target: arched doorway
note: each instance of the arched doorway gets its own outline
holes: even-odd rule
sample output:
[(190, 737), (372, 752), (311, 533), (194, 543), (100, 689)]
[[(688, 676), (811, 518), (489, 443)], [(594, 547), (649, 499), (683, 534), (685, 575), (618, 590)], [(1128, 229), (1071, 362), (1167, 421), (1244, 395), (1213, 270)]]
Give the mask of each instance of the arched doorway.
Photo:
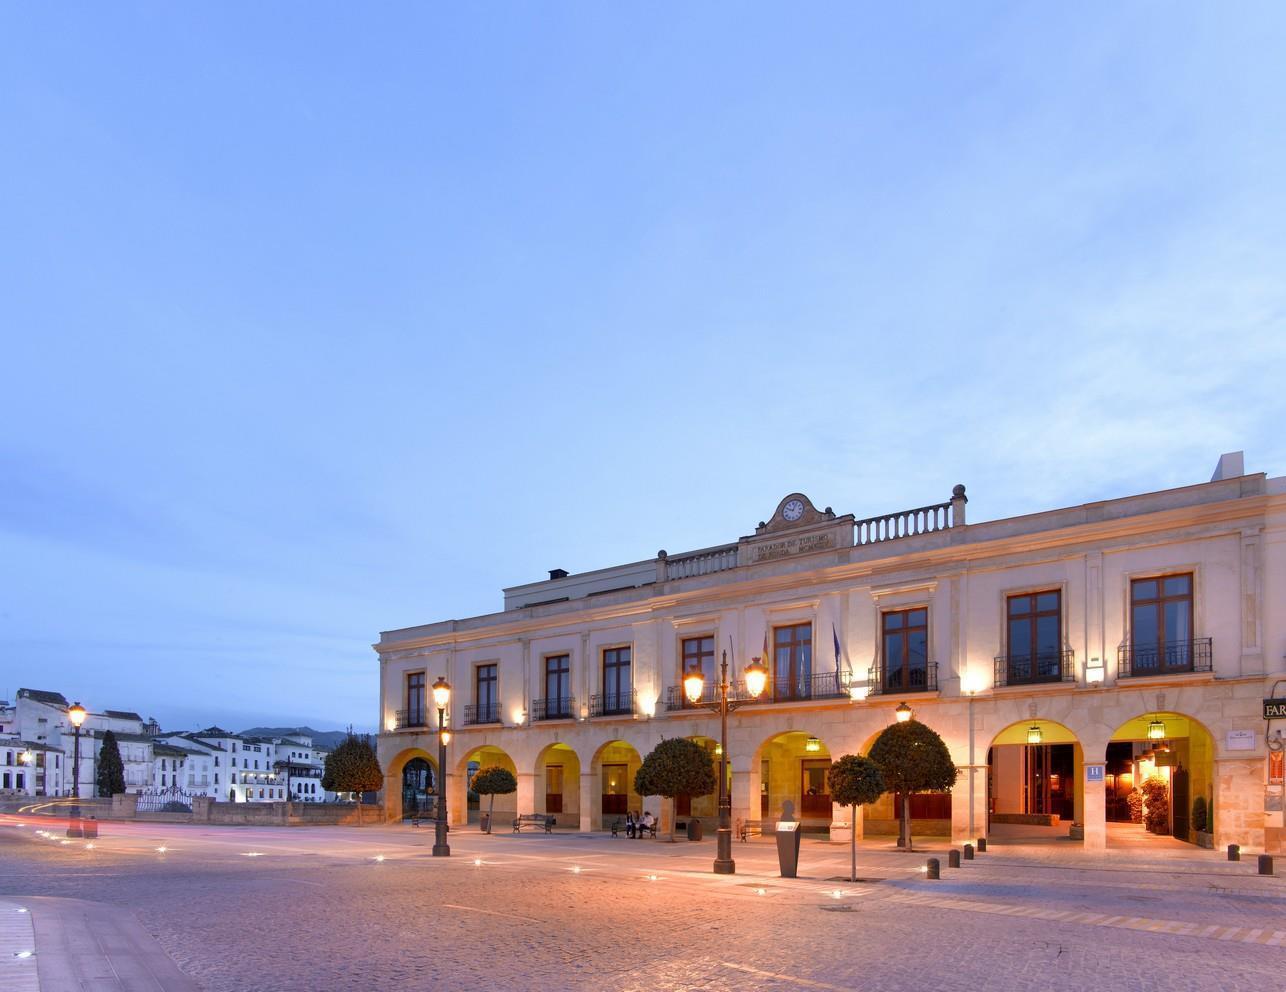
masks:
[(465, 784), (465, 823), (479, 822), (483, 811), (493, 807), (496, 821), (509, 826), (516, 811), (516, 793), (495, 796), (493, 805), (490, 797), (481, 797), (472, 790), (473, 778), (481, 768), (496, 766), (503, 767), (517, 776), (517, 770), (512, 758), (502, 749), (492, 745), (482, 745), (472, 749), (461, 759), (459, 770)]
[[(634, 746), (623, 740), (612, 740), (600, 746), (595, 753), (591, 766), (597, 800), (591, 808), (592, 829), (603, 829), (619, 817), (623, 819), (628, 810), (638, 815), (642, 813), (642, 798), (634, 789), (634, 778), (641, 764), (641, 756)], [(659, 815), (659, 809), (650, 809), (654, 817)]]
[(756, 752), (755, 761), (759, 771), (759, 817), (765, 821), (775, 821), (781, 818), (785, 802), (789, 802), (804, 832), (830, 834), (833, 807), (829, 793), (828, 774), (831, 763), (830, 751), (819, 737), (802, 731), (792, 731), (776, 735), (763, 743)]
[[(914, 793), (910, 801), (911, 830), (913, 842), (916, 837), (950, 837), (952, 827), (952, 792)], [(862, 832), (859, 836), (896, 839), (900, 836), (902, 810), (900, 798), (887, 792), (874, 803), (860, 808), (858, 813)], [(860, 750), (866, 757), (885, 728), (882, 728), (867, 739)]]
[(1031, 719), (1013, 723), (994, 737), (988, 750), (988, 840), (998, 844), (1084, 840), (1083, 750), (1075, 734), (1063, 724), (1051, 720)]
[[(711, 792), (700, 796), (676, 796), (674, 809), (677, 825), (694, 818), (703, 821), (703, 826), (713, 829), (717, 826), (718, 808), (718, 790), (717, 781), (722, 750), (718, 742), (708, 737), (698, 735), (687, 738), (702, 747), (710, 757), (715, 776), (716, 786)], [(729, 780), (732, 772), (731, 763), (729, 763)]]
[(556, 825), (579, 828), (581, 819), (581, 771), (579, 758), (574, 749), (563, 743), (559, 742), (544, 747), (537, 758), (535, 768), (535, 811), (556, 817)]
[(1104, 780), (1108, 846), (1126, 847), (1162, 842), (1167, 837), (1186, 843), (1199, 843), (1198, 834), (1212, 834), (1214, 791), (1214, 739), (1204, 725), (1190, 716), (1170, 711), (1144, 713), (1125, 722), (1113, 734), (1105, 750)]
[(409, 748), (395, 755), (388, 763), (385, 774), (385, 801), (387, 805), (386, 816), (392, 821), (409, 820), (417, 815), (426, 816), (431, 812), (438, 782), (438, 768), (433, 756), (423, 749)]

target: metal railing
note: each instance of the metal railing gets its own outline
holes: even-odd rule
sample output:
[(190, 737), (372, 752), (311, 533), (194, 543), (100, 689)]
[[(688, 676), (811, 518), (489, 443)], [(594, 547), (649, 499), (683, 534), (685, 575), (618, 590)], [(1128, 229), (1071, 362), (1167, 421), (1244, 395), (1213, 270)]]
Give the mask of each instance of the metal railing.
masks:
[(575, 697), (559, 697), (561, 698), (537, 699), (533, 700), (531, 706), (531, 720), (536, 721), (575, 718)]
[(591, 695), (590, 716), (595, 717), (619, 715), (630, 715), (634, 714), (635, 696), (635, 691), (631, 690)]
[(849, 673), (833, 672), (823, 673), (800, 673), (788, 679), (773, 679), (763, 694), (762, 700), (766, 702), (787, 702), (817, 699), (848, 698)]
[(678, 579), (709, 574), (735, 568), (738, 563), (738, 544), (734, 543), (726, 545), (704, 549), (672, 557), (663, 558), (665, 580)]
[(923, 667), (901, 667), (894, 669), (886, 669), (882, 663), (871, 667), (868, 673), (868, 695), (881, 695), (938, 691), (937, 663), (928, 663)]
[(466, 705), (464, 723), (466, 725), (475, 725), (499, 723), (500, 721), (498, 702), (493, 701), (488, 703)]
[(1118, 676), (1124, 678), (1175, 673), (1208, 672), (1212, 670), (1213, 655), (1212, 638), (1198, 638), (1187, 641), (1148, 645), (1123, 645), (1118, 648)]
[(177, 787), (172, 787), (164, 789), (144, 791), (138, 794), (136, 808), (137, 812), (176, 812), (180, 813), (191, 812), (193, 795)]
[(1048, 651), (1035, 654), (1015, 654), (995, 656), (994, 685), (998, 687), (1047, 683), (1076, 682), (1076, 676), (1073, 649), (1058, 651)]
[(395, 729), (422, 728), (427, 726), (427, 710), (397, 710), (396, 715), (396, 724)]
[[(701, 698), (695, 703), (689, 701), (682, 685), (668, 686), (666, 690), (666, 711), (705, 709), (718, 704), (718, 685), (708, 681), (704, 684)], [(755, 701), (747, 689), (743, 681), (735, 681), (730, 685), (729, 700), (744, 702)], [(760, 701), (766, 701), (767, 691), (759, 697)]]

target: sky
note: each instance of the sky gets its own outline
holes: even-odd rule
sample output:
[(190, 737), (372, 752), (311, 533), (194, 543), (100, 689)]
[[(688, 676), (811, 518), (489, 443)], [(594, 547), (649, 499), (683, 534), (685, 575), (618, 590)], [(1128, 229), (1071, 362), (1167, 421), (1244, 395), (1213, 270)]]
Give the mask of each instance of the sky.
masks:
[(1207, 480), (1221, 452), (1245, 449), (1247, 471), (1286, 475), (1286, 59), (1286, 6), (1277, 3), (601, 4), (6, 4), (0, 14), (0, 699), (25, 686), (58, 690), (94, 708), (135, 709), (167, 726), (376, 725), (379, 631), (500, 610), (502, 586), (736, 540), (794, 490), (858, 518), (944, 500), (963, 481), (972, 522)]

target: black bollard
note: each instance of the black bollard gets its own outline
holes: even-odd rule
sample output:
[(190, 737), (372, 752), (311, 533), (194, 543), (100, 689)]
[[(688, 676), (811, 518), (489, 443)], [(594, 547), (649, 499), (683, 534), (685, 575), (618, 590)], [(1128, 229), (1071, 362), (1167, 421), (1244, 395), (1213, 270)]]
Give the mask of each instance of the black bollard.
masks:
[(986, 838), (977, 838), (977, 851), (980, 853), (986, 853), (987, 849), (987, 842)]
[(966, 843), (963, 847), (963, 856), (964, 860), (974, 860), (974, 847), (970, 844)]
[(953, 849), (948, 853), (948, 867), (953, 868), (959, 868), (961, 859), (959, 850)]
[[(926, 863), (926, 877), (933, 880), (940, 879), (940, 861), (936, 858), (929, 858)], [(1270, 869), (1269, 874), (1272, 874)]]
[(1229, 844), (1227, 848), (1227, 857), (1228, 861), (1240, 861), (1240, 847), (1236, 844)]
[(1266, 854), (1261, 854), (1258, 858), (1258, 874), (1270, 876), (1274, 875), (1274, 865), (1273, 856)]

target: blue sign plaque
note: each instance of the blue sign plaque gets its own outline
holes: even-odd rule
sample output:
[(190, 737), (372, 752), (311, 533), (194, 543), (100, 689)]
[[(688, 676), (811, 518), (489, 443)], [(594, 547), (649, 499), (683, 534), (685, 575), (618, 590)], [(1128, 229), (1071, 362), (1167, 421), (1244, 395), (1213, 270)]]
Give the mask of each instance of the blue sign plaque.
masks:
[(1092, 764), (1086, 766), (1086, 782), (1100, 782), (1104, 781), (1104, 766), (1100, 764)]

